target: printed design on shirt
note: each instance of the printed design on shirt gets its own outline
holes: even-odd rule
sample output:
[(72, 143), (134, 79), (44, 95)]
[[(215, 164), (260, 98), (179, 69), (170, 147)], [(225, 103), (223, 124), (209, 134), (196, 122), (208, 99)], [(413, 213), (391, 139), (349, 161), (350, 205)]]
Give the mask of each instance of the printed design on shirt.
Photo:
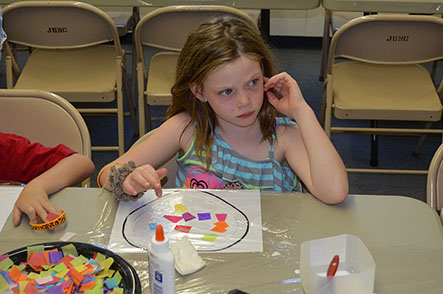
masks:
[(237, 182), (227, 182), (220, 179), (211, 171), (204, 168), (200, 166), (193, 166), (187, 171), (185, 185), (186, 188), (199, 189), (244, 189), (244, 187), (241, 183)]

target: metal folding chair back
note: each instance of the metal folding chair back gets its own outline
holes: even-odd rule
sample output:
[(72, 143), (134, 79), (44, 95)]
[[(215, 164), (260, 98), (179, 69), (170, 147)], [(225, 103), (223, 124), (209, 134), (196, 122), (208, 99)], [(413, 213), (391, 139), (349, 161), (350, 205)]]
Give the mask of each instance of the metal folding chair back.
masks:
[(13, 133), (27, 138), (32, 142), (37, 142), (49, 147), (64, 144), (78, 153), (91, 158), (91, 144), (89, 132), (85, 122), (83, 118), (77, 110), (68, 101), (57, 95), (49, 92), (38, 90), (28, 90), (0, 89), (0, 131), (6, 133)]
[[(331, 133), (351, 133), (385, 135), (415, 135), (435, 133), (443, 133), (442, 129), (430, 129), (431, 123), (441, 120), (442, 110), (441, 98), (443, 93), (443, 82), (439, 81), (440, 87), (436, 88), (429, 72), (420, 64), (443, 59), (443, 19), (435, 16), (401, 15), (371, 15), (355, 19), (342, 26), (333, 36), (330, 48), (321, 117), (324, 121), (325, 130), (329, 137)], [(410, 127), (406, 128), (390, 127), (377, 127), (377, 121), (406, 121), (425, 122), (427, 127)], [(332, 116), (341, 120), (367, 120), (372, 122), (372, 127), (339, 126), (333, 126)], [(395, 173), (426, 173), (426, 170), (364, 169), (349, 168), (348, 171)], [(371, 162), (376, 166), (377, 160), (372, 157)], [(376, 157), (376, 151), (372, 155)]]
[[(95, 7), (84, 3), (71, 1), (20, 1), (7, 6), (3, 10), (3, 25), (8, 37), (5, 47), (6, 51), (6, 65), (7, 87), (17, 89), (36, 89), (48, 91), (55, 93), (74, 103), (109, 102), (116, 101), (117, 107), (113, 104), (108, 107), (78, 108), (82, 114), (109, 115), (117, 117), (118, 133), (118, 144), (114, 146), (94, 146), (92, 150), (115, 150), (122, 154), (124, 150), (123, 97), (123, 87), (125, 75), (124, 56), (115, 24), (109, 16), (101, 10)], [(9, 44), (23, 45), (33, 49), (20, 69)], [(135, 110), (132, 105), (132, 112), (133, 123), (136, 128), (135, 119)]]
[(438, 212), (440, 212), (440, 216), (443, 224), (443, 215), (442, 211), (443, 205), (443, 143), (437, 150), (433, 157), (429, 167), (429, 171), (427, 177), (427, 203)]
[[(139, 114), (139, 124), (140, 134), (143, 135), (146, 129), (146, 120), (148, 131), (152, 128), (152, 121), (150, 106), (157, 105), (170, 105), (172, 102), (171, 89), (175, 81), (176, 65), (178, 59), (179, 53), (185, 42), (189, 33), (193, 31), (201, 24), (212, 18), (219, 16), (230, 16), (244, 19), (249, 22), (252, 26), (257, 27), (257, 25), (249, 15), (242, 11), (231, 7), (211, 5), (199, 6), (188, 5), (190, 6), (170, 6), (157, 9), (146, 15), (140, 20), (135, 29), (135, 40), (137, 55), (137, 71)], [(149, 69), (146, 71), (146, 66), (144, 50), (145, 45), (163, 50), (153, 55), (149, 62)]]

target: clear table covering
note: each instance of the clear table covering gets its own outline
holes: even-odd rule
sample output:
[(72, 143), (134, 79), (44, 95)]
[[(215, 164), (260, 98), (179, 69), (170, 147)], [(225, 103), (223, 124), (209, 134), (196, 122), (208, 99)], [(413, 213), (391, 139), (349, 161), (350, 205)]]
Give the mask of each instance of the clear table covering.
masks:
[[(379, 294), (388, 293), (443, 293), (443, 229), (437, 214), (424, 203), (406, 197), (396, 196), (350, 195), (343, 204), (335, 205), (326, 205), (309, 194), (295, 193), (261, 193), (263, 252), (251, 253), (199, 253), (207, 265), (202, 270), (184, 277), (176, 273), (176, 285), (177, 293), (227, 293), (235, 288), (250, 293), (304, 293), (300, 278), (300, 244), (305, 241), (343, 234), (354, 234), (365, 243), (376, 263), (374, 292)], [(0, 234), (0, 254), (23, 246), (59, 240), (68, 231), (76, 234), (70, 241), (89, 243), (107, 248), (118, 205), (117, 201), (106, 191), (95, 188), (67, 188), (52, 196), (51, 200), (60, 208), (66, 211), (67, 221), (54, 231), (32, 231), (24, 218), (20, 227), (13, 227), (11, 214)], [(120, 254), (136, 269), (141, 281), (143, 293), (149, 293), (147, 253)]]

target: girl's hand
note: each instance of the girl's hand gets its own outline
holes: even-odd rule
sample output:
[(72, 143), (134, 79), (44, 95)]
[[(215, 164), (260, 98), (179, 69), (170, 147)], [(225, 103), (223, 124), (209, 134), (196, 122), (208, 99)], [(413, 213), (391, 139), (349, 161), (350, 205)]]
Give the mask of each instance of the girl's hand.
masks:
[[(270, 78), (265, 78), (264, 90), (268, 96), (268, 100), (275, 109), (281, 113), (289, 117), (294, 118), (294, 114), (297, 110), (306, 105), (306, 103), (304, 99), (300, 89), (297, 83), (290, 75), (285, 72), (275, 75)], [(280, 99), (273, 93), (275, 92), (282, 97)]]
[(131, 195), (136, 195), (141, 192), (144, 192), (149, 189), (153, 188), (158, 198), (162, 195), (162, 189), (160, 180), (167, 175), (167, 169), (163, 168), (156, 170), (150, 165), (146, 164), (148, 165), (139, 166), (131, 173), (126, 177), (123, 183), (123, 190), (126, 194)]
[(21, 193), (14, 206), (13, 213), (13, 222), (14, 226), (18, 226), (21, 222), (21, 217), (24, 212), (32, 223), (37, 223), (37, 215), (45, 222), (47, 221), (46, 218), (49, 212), (59, 215), (61, 214), (61, 211), (53, 204), (49, 201), (48, 196), (45, 190), (39, 186), (34, 184), (31, 182), (23, 188)]

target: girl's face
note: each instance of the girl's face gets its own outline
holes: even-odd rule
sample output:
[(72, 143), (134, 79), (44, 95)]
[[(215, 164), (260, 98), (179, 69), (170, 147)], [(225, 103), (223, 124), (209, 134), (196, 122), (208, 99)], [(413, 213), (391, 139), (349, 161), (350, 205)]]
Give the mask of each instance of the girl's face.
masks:
[(221, 128), (229, 128), (233, 126), (242, 127), (247, 127), (253, 125), (257, 120), (258, 114), (262, 106), (264, 94), (263, 87), (263, 75), (260, 63), (248, 57), (248, 55), (241, 55), (239, 58), (215, 68), (208, 76), (203, 85), (203, 91), (194, 92), (198, 99), (205, 99), (210, 105), (217, 116), (218, 122)]

